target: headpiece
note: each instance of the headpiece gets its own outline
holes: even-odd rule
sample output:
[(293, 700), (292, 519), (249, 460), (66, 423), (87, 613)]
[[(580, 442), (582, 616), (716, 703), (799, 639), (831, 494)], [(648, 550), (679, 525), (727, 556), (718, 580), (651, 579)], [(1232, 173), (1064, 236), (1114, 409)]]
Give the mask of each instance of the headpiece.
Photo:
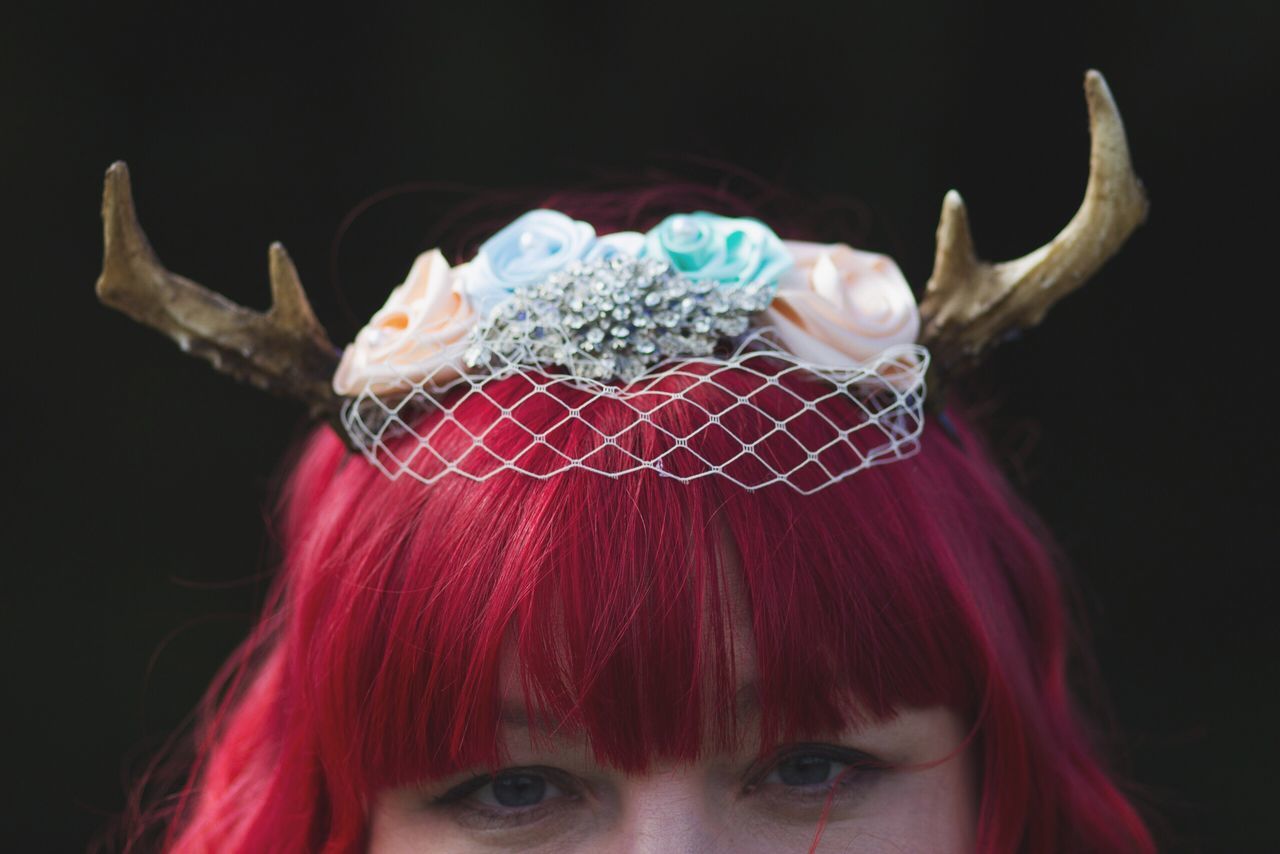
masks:
[[(592, 226), (551, 210), (530, 211), (491, 237), (469, 262), (453, 267), (436, 249), (422, 254), (383, 307), (343, 352), (331, 343), (305, 297), (294, 266), (280, 243), (270, 246), (271, 309), (252, 311), (163, 268), (137, 222), (126, 165), (117, 162), (107, 172), (103, 204), (105, 251), (97, 292), (103, 302), (164, 333), (223, 372), (304, 402), (314, 416), (328, 418), (351, 445), (391, 477), (406, 475), (429, 482), (449, 473), (480, 479), (508, 469), (543, 478), (574, 467), (614, 476), (648, 468), (684, 480), (718, 474), (751, 489), (781, 481), (810, 493), (867, 467), (909, 456), (918, 446), (929, 388), (931, 410), (939, 413), (941, 384), (973, 367), (994, 345), (1039, 322), (1049, 307), (1092, 275), (1146, 217), (1147, 198), (1132, 168), (1121, 118), (1102, 75), (1092, 70), (1084, 78), (1091, 132), (1090, 174), (1082, 206), (1052, 242), (1014, 261), (993, 264), (978, 260), (960, 194), (947, 193), (938, 229), (935, 265), (920, 306), (891, 258), (843, 246), (781, 240), (764, 222), (700, 212), (672, 214), (650, 231), (597, 235)], [(720, 429), (723, 414), (738, 407), (750, 407), (750, 419), (735, 418), (729, 453), (708, 454), (698, 437)], [(824, 426), (798, 437), (788, 426), (803, 417)], [(519, 425), (499, 442), (486, 440), (501, 421)], [(652, 428), (645, 441), (628, 441), (628, 433), (644, 422)], [(680, 418), (660, 417), (667, 408), (680, 408)], [(590, 430), (592, 442), (566, 441)]]

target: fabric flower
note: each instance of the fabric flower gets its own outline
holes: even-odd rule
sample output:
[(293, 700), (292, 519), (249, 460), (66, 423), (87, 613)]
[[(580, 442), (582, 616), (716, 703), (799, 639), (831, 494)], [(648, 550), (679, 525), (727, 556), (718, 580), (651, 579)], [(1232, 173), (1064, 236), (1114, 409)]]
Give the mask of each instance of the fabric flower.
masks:
[(453, 270), (438, 249), (418, 255), (404, 283), (395, 288), (383, 308), (379, 310), (345, 350), (333, 380), (333, 386), (337, 394), (355, 396), (367, 389), (376, 394), (408, 390), (412, 383), (428, 380), (437, 386), (459, 377), (457, 346), (466, 339), (477, 319), (470, 298), (459, 288), (463, 267)]
[(669, 261), (677, 272), (690, 279), (714, 281), (721, 284), (743, 286), (758, 283), (772, 287), (780, 275), (791, 266), (792, 260), (784, 244), (768, 226), (753, 218), (729, 218), (705, 212), (670, 215), (645, 236), (644, 255)]
[(600, 236), (587, 252), (583, 261), (608, 260), (616, 256), (628, 256), (639, 257), (643, 250), (645, 237), (637, 232), (619, 232)]
[(777, 337), (791, 353), (813, 363), (829, 366), (851, 366), (871, 360), (892, 345), (914, 343), (919, 330), (919, 315), (914, 296), (895, 262), (888, 256), (856, 250), (844, 244), (826, 245), (788, 240), (786, 245), (796, 260), (795, 267), (781, 277), (777, 293), (760, 321), (775, 328)]
[(572, 262), (583, 258), (596, 241), (594, 228), (588, 223), (576, 221), (557, 211), (538, 209), (526, 213), (495, 234), (482, 244), (466, 275), (466, 291), (479, 313), (485, 315), (516, 289), (536, 283)]

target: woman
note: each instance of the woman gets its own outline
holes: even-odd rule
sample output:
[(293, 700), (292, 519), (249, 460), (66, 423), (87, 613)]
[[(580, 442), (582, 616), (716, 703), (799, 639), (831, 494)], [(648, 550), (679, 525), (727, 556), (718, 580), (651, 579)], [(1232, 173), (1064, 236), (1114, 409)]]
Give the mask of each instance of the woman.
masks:
[(619, 203), (587, 215), (564, 196), (501, 229), (464, 265), (427, 252), (337, 363), (282, 250), (272, 249), (273, 309), (263, 316), (219, 301), (160, 268), (137, 227), (122, 166), (108, 174), (107, 253), (98, 293), (233, 374), (293, 394), (333, 421), (310, 435), (280, 496), (284, 563), (262, 620), (210, 695), (188, 784), (167, 814), (166, 849), (177, 851), (1031, 851), (1152, 851), (1152, 840), (1092, 746), (1066, 682), (1069, 628), (1050, 539), (1008, 485), (957, 403), (939, 404), (939, 384), (1009, 332), (1031, 324), (1114, 251), (1146, 212), (1112, 102), (1099, 75), (1089, 75), (1095, 158), (1082, 214), (1046, 249), (1009, 265), (982, 265), (973, 257), (958, 196), (945, 206), (935, 274), (920, 312), (892, 260), (844, 246), (785, 241), (757, 219), (692, 212), (648, 220), (645, 206)]

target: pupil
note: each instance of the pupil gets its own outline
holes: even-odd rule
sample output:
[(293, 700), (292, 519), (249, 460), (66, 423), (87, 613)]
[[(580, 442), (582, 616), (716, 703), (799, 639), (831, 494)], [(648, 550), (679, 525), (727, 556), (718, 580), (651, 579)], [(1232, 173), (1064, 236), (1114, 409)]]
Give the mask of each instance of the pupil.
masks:
[(802, 786), (819, 784), (827, 781), (831, 771), (831, 760), (816, 756), (807, 756), (788, 760), (779, 766), (779, 777), (784, 784), (791, 786)]
[(507, 807), (519, 807), (535, 805), (543, 800), (546, 788), (546, 781), (542, 777), (525, 774), (513, 774), (496, 777), (492, 784), (495, 800), (501, 805)]

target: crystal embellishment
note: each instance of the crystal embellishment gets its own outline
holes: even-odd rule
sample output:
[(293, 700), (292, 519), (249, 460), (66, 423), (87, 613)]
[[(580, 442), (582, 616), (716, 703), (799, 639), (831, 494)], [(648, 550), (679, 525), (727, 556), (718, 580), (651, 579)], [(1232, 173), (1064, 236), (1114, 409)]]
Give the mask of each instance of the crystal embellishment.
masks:
[(751, 316), (769, 307), (777, 283), (762, 280), (741, 286), (683, 277), (666, 261), (617, 254), (607, 259), (573, 263), (542, 281), (514, 292), (475, 328), (464, 358), (470, 368), (485, 367), (499, 373), (503, 365), (543, 364), (563, 367), (572, 375), (599, 380), (634, 381), (665, 358), (710, 356), (721, 340), (738, 338), (748, 330)]

